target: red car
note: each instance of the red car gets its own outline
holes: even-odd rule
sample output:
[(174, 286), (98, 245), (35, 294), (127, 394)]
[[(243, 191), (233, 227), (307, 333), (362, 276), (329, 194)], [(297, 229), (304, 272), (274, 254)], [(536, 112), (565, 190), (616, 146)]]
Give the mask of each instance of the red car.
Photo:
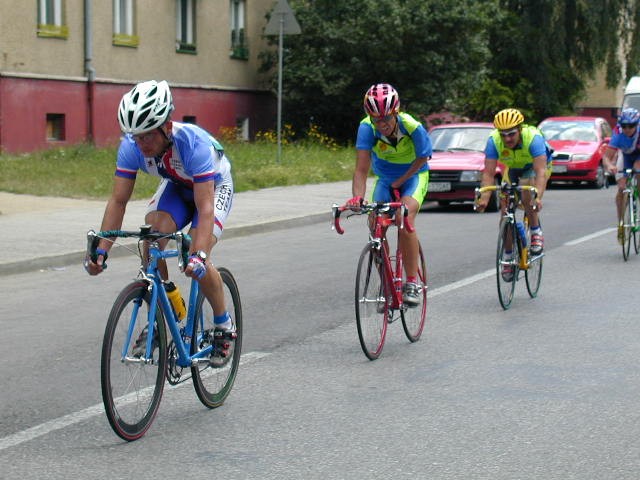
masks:
[(540, 123), (539, 127), (548, 142), (554, 150), (553, 157), (552, 174), (549, 182), (568, 182), (579, 183), (586, 182), (597, 188), (604, 187), (606, 179), (602, 163), (601, 147), (610, 138), (612, 129), (605, 118), (586, 116), (563, 116), (547, 118)]
[[(484, 164), (484, 150), (490, 134), (494, 127), (492, 123), (479, 122), (473, 123), (462, 123), (443, 124), (432, 127), (429, 133), (433, 148), (433, 156), (429, 162), (430, 172), (428, 191), (424, 201), (437, 201), (439, 205), (446, 206), (453, 202), (473, 202), (475, 197), (475, 188), (480, 186)], [(498, 195), (494, 194), (487, 210), (492, 211), (497, 211), (499, 207)], [(503, 166), (499, 163), (494, 180), (499, 185), (502, 179)]]

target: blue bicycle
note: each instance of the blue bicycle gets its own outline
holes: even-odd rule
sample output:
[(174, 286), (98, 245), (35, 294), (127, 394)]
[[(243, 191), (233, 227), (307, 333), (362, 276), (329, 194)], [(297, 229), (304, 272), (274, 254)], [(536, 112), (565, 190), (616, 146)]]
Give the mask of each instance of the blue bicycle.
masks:
[[(138, 253), (141, 259), (139, 278), (125, 287), (117, 297), (109, 315), (103, 339), (101, 363), (101, 379), (103, 403), (109, 423), (117, 435), (128, 441), (136, 440), (143, 436), (151, 425), (158, 410), (163, 391), (165, 377), (172, 386), (192, 378), (195, 390), (200, 401), (209, 408), (221, 406), (231, 391), (239, 366), (242, 341), (242, 312), (238, 287), (232, 274), (225, 268), (217, 267), (223, 281), (226, 307), (231, 317), (237, 336), (223, 365), (210, 366), (210, 358), (215, 348), (214, 338), (213, 311), (195, 280), (191, 280), (186, 317), (181, 323), (173, 309), (158, 270), (158, 260), (177, 257), (181, 271), (187, 263), (190, 241), (189, 235), (179, 232), (168, 234), (151, 231), (150, 226), (142, 226), (139, 231), (88, 231), (88, 253), (95, 261), (98, 242), (102, 238), (110, 239), (132, 237), (138, 238)], [(176, 249), (161, 250), (159, 242), (167, 239), (176, 241)], [(190, 375), (183, 375), (185, 369), (190, 369)]]

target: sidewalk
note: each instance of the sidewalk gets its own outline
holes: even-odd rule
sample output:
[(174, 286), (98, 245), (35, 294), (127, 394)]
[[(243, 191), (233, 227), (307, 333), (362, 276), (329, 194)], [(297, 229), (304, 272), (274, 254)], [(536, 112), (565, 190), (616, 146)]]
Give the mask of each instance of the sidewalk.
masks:
[[(28, 195), (17, 195), (0, 191), (0, 276), (32, 270), (61, 267), (75, 263), (79, 265), (84, 257), (86, 246), (86, 232), (92, 228), (98, 231), (107, 201), (82, 200), (54, 197), (39, 197)], [(329, 227), (331, 207), (333, 203), (342, 203), (351, 195), (351, 181), (333, 183), (271, 188), (235, 194), (233, 206), (225, 225), (223, 239), (325, 221)], [(135, 230), (143, 223), (147, 200), (129, 202), (122, 229)], [(112, 252), (117, 255), (117, 249)]]

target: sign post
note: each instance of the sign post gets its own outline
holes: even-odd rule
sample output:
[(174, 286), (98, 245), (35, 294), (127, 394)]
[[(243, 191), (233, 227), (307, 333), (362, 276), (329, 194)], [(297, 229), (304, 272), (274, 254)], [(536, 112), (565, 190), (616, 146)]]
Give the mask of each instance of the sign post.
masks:
[(271, 13), (271, 16), (265, 28), (265, 34), (270, 35), (279, 35), (278, 58), (278, 82), (277, 105), (277, 161), (279, 164), (282, 154), (281, 138), (282, 124), (282, 81), (283, 59), (283, 38), (284, 34), (300, 34), (301, 30), (299, 25), (290, 6), (288, 5), (287, 0), (279, 0)]

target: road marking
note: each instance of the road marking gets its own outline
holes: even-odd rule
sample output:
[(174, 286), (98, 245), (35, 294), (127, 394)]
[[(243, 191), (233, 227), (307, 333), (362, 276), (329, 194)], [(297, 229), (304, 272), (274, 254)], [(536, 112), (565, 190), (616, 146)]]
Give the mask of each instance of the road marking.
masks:
[(455, 290), (489, 277), (495, 275), (496, 269), (491, 269), (486, 271), (466, 278), (452, 283), (428, 292), (429, 298)]
[[(104, 405), (101, 403), (82, 410), (41, 424), (7, 436), (0, 439), (0, 451), (16, 446), (47, 434), (78, 423), (98, 415), (104, 415)], [(264, 352), (249, 352), (242, 355), (240, 365), (251, 363), (270, 355), (270, 353)], [(187, 384), (185, 383), (172, 387), (173, 390)]]
[(582, 243), (609, 233), (616, 231), (616, 228), (606, 228), (608, 229), (601, 230), (585, 236), (565, 243), (564, 245), (569, 246), (574, 246), (578, 244)]
[[(55, 431), (91, 418), (98, 415), (104, 414), (104, 407), (102, 403), (87, 408), (83, 410), (41, 424), (2, 438), (0, 438), (0, 451), (26, 442)], [(490, 269), (485, 271), (430, 291), (428, 294), (430, 298), (459, 289), (489, 277), (495, 275), (495, 269)], [(616, 231), (616, 228), (608, 228), (565, 243), (564, 246), (574, 246), (612, 232)], [(241, 356), (241, 365), (253, 362), (270, 355), (270, 353), (264, 352), (249, 352)], [(178, 388), (185, 384), (179, 384), (171, 389)]]

